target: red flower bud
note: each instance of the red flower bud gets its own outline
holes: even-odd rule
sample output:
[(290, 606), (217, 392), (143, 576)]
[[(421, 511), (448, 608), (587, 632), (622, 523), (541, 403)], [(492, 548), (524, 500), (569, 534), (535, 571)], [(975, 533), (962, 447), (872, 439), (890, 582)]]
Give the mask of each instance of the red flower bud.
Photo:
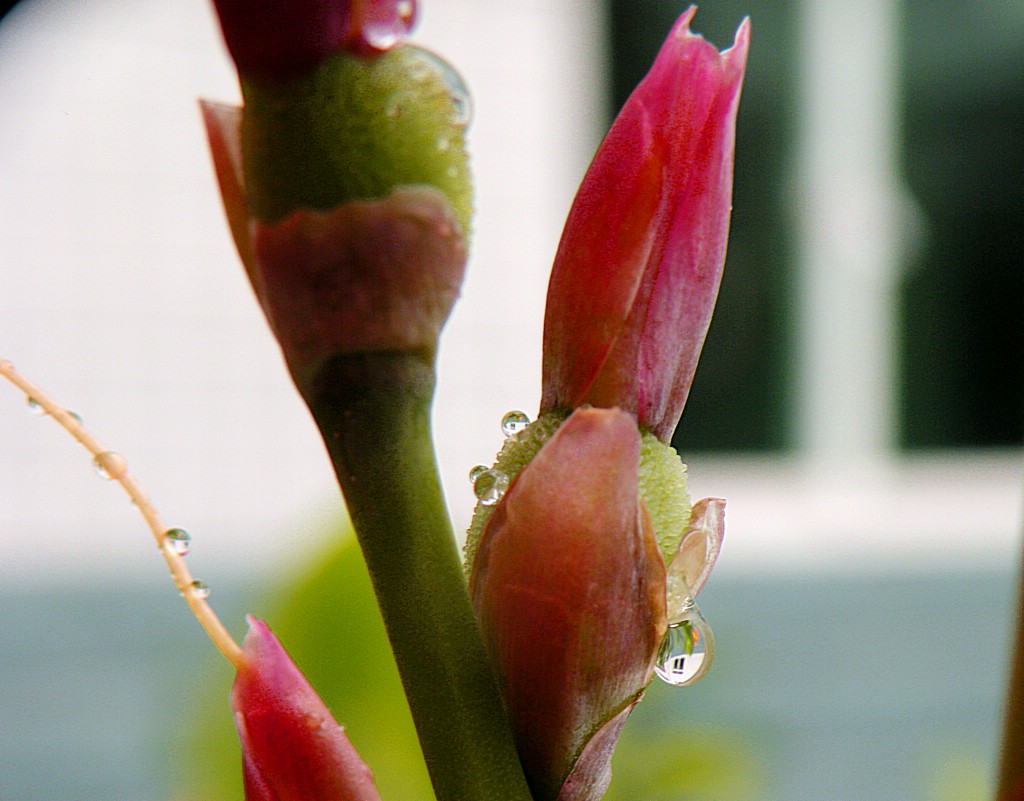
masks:
[[(649, 516), (638, 492), (640, 437), (633, 417), (619, 410), (581, 409), (572, 414), (514, 481), (486, 524), (474, 561), (470, 589), (485, 640), (498, 671), (522, 763), (536, 801), (554, 801), (576, 765), (570, 792), (563, 801), (599, 798), (609, 775), (608, 760), (626, 711), (634, 705), (652, 677), (655, 657), (666, 630), (666, 575)], [(592, 739), (608, 725), (591, 747)]]
[(250, 628), (242, 646), (247, 663), (238, 671), (231, 693), (231, 702), (242, 747), (244, 782), (246, 801), (381, 801), (370, 770), (359, 756), (340, 725), (264, 622), (250, 617)]
[(542, 411), (586, 405), (627, 408), (662, 441), (668, 441), (681, 414), (712, 313), (724, 264), (731, 203), (735, 119), (749, 41), (749, 20), (740, 25), (733, 48), (721, 53), (688, 29), (696, 8), (691, 7), (676, 23), (648, 75), (629, 98), (589, 168), (568, 217), (550, 280), (545, 324)]
[(340, 49), (363, 55), (385, 51), (399, 42), (409, 31), (415, 22), (416, 4), (413, 0), (214, 0), (226, 43), (239, 71), (242, 75), (286, 79), (316, 66), (323, 59)]

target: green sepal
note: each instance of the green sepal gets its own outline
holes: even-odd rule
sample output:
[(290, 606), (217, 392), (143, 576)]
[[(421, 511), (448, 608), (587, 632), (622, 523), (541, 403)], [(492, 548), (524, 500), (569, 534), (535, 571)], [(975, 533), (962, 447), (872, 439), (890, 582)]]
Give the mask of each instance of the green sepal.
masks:
[(452, 69), (431, 52), (406, 44), (369, 60), (341, 52), (329, 57), (310, 73), (286, 82), (243, 79), (244, 112), (241, 131), (245, 179), (250, 214), (265, 222), (275, 222), (297, 208), (330, 209), (349, 201), (384, 197), (400, 186), (423, 184), (435, 187), (446, 195), (466, 235), (470, 225), (472, 193), (465, 142), (467, 94)]

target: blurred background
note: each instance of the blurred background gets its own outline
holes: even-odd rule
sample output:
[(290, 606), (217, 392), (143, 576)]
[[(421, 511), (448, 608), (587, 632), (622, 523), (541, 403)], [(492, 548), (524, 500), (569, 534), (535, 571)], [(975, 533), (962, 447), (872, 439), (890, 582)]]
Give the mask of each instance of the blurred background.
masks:
[[(914, 800), (985, 799), (993, 776), (1020, 548), (1024, 373), (1024, 6), (1011, 0), (803, 0), (707, 0), (692, 27), (723, 49), (745, 14), (753, 19), (753, 42), (739, 118), (733, 228), (719, 305), (676, 443), (689, 465), (693, 494), (729, 499), (726, 547), (700, 604), (717, 634), (717, 666), (694, 688), (654, 687), (631, 721), (616, 760), (615, 799)], [(106, 445), (121, 452), (168, 522), (193, 533), (190, 567), (213, 587), (212, 602), (239, 636), (244, 611), (266, 614), (295, 652), (315, 637), (296, 598), (323, 598), (325, 577), (336, 577), (325, 617), (365, 618), (365, 586), (348, 546), (331, 551), (344, 517), (326, 458), (255, 304), (226, 231), (195, 99), (237, 100), (237, 86), (206, 0), (21, 0), (0, 19), (0, 353), (74, 411)], [(225, 698), (230, 677), (178, 600), (140, 522), (117, 489), (94, 478), (83, 453), (53, 423), (30, 415), (17, 391), (0, 391), (0, 800), (216, 798), (205, 714), (231, 733)], [(442, 53), (462, 71), (475, 97), (471, 144), (478, 191), (472, 261), (464, 292), (443, 338), (435, 427), (446, 492), (458, 524), (467, 521), (473, 500), (466, 472), (500, 447), (499, 418), (509, 409), (537, 410), (543, 295), (561, 224), (592, 151), (685, 3), (636, 0), (424, 0), (416, 40)], [(353, 630), (343, 644), (352, 680), (329, 699), (394, 799), (422, 799), (408, 734), (390, 733), (393, 680), (377, 634)], [(311, 666), (313, 647), (301, 662), (321, 688), (339, 672), (338, 663)]]

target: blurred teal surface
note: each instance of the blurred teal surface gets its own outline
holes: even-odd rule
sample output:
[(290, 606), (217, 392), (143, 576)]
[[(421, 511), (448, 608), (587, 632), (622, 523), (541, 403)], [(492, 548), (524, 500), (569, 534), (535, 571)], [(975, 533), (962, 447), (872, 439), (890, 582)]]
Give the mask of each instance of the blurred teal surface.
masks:
[[(997, 745), (1015, 588), (1013, 570), (962, 577), (949, 574), (875, 578), (809, 576), (768, 579), (716, 575), (701, 596), (701, 606), (716, 632), (716, 664), (707, 678), (692, 688), (674, 689), (655, 683), (628, 726), (615, 763), (616, 777), (609, 798), (633, 801), (703, 800), (818, 801), (938, 801), (986, 797)], [(155, 581), (153, 587), (111, 586), (105, 589), (0, 591), (0, 800), (5, 801), (111, 801), (173, 798), (183, 772), (203, 755), (184, 752), (176, 731), (183, 725), (190, 699), (214, 661), (213, 650), (169, 587)], [(239, 635), (246, 605), (259, 598), (258, 588), (229, 582), (216, 586), (216, 607)], [(224, 715), (229, 715), (225, 682)]]

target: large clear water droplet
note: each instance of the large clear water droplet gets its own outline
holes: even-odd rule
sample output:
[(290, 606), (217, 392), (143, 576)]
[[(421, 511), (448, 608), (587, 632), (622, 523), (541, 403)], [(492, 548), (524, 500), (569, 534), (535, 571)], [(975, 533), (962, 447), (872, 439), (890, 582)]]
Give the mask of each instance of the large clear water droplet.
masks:
[(714, 652), (714, 640), (710, 627), (694, 603), (690, 600), (689, 609), (680, 621), (670, 626), (659, 651), (654, 671), (663, 681), (674, 686), (685, 686), (694, 683), (704, 676), (710, 668)]
[(190, 552), (191, 546), (191, 537), (189, 533), (183, 529), (179, 528), (172, 528), (165, 532), (164, 538), (171, 549), (179, 556), (185, 556)]
[(464, 127), (469, 125), (473, 113), (471, 96), (464, 80), (455, 68), (445, 60), (436, 54), (426, 49), (418, 48), (421, 60), (428, 68), (437, 72), (447, 86), (452, 107), (452, 116), (451, 121), (455, 126)]
[(527, 414), (521, 411), (513, 410), (505, 414), (501, 422), (501, 430), (506, 438), (519, 433), (527, 428), (531, 421)]
[(97, 474), (104, 480), (114, 480), (124, 475), (127, 471), (126, 463), (123, 457), (119, 453), (112, 451), (106, 451), (97, 455), (93, 460), (93, 467)]
[(198, 579), (194, 579), (190, 585), (190, 589), (193, 594), (202, 599), (207, 599), (210, 595), (211, 591), (208, 585), (204, 582)]
[(504, 472), (494, 469), (487, 469), (477, 475), (474, 481), (474, 491), (480, 503), (485, 506), (492, 506), (498, 503), (509, 487), (509, 478)]

